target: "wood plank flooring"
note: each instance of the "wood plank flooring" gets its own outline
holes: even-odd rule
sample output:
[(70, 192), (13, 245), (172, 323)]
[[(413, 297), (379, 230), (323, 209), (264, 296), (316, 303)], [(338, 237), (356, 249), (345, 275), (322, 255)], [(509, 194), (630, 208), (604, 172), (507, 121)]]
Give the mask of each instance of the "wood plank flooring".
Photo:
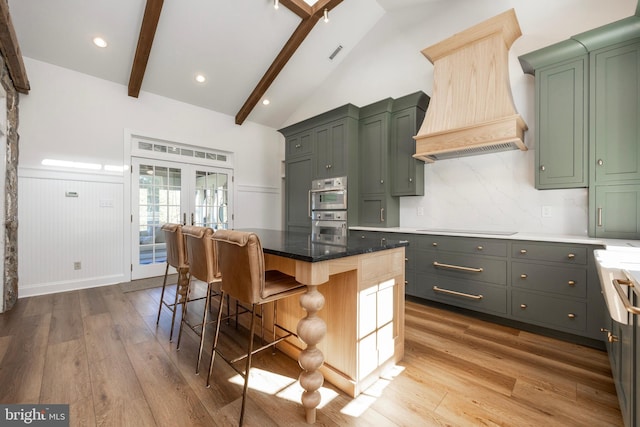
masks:
[[(209, 332), (201, 375), (194, 374), (199, 339), (186, 329), (179, 352), (168, 340), (171, 316), (165, 308), (158, 328), (155, 324), (160, 288), (123, 293), (119, 286), (111, 286), (21, 299), (12, 311), (0, 315), (0, 403), (70, 403), (71, 426), (225, 426), (237, 424), (241, 399), (241, 379), (222, 361), (215, 363), (212, 388), (205, 387), (210, 345)], [(623, 426), (606, 353), (596, 350), (494, 324), (444, 310), (406, 302), (406, 356), (400, 365), (354, 400), (325, 383), (317, 426)], [(275, 356), (267, 350), (254, 359), (245, 419), (246, 426), (306, 426), (299, 400), (301, 389), (297, 381), (298, 363), (278, 352)], [(225, 347), (235, 349), (239, 340), (224, 336)]]

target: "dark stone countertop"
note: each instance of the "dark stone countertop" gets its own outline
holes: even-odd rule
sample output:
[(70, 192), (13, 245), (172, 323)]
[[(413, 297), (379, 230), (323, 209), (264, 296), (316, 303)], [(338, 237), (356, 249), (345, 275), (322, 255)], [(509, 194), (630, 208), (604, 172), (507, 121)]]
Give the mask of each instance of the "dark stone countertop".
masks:
[(408, 242), (403, 240), (364, 238), (354, 235), (347, 238), (345, 245), (339, 245), (311, 242), (311, 234), (305, 233), (266, 229), (242, 229), (238, 231), (250, 231), (256, 233), (260, 239), (264, 253), (271, 254), (308, 262), (316, 262), (368, 253), (401, 247), (408, 246)]

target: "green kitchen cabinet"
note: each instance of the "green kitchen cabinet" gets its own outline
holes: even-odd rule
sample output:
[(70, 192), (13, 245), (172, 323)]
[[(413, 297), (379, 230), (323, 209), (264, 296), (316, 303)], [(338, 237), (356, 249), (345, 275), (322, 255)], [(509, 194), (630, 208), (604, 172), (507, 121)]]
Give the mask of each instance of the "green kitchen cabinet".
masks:
[(311, 220), (309, 216), (309, 194), (312, 180), (340, 176), (352, 177), (348, 182), (348, 204), (349, 208), (348, 225), (353, 225), (357, 223), (359, 185), (358, 180), (353, 178), (358, 176), (358, 130), (359, 108), (351, 104), (347, 104), (279, 130), (285, 136), (285, 181), (284, 185), (285, 211), (285, 226), (287, 230), (309, 232), (311, 228)]
[(418, 92), (395, 99), (390, 119), (390, 170), (391, 196), (424, 196), (424, 172), (425, 165), (423, 161), (413, 158), (415, 151), (415, 142), (413, 138), (417, 133), (424, 119), (430, 98), (424, 92)]
[(349, 128), (348, 119), (345, 118), (322, 125), (314, 129), (316, 146), (314, 178), (319, 179), (344, 176), (348, 175), (348, 169), (349, 149), (347, 141), (351, 137)]
[(636, 239), (640, 238), (640, 184), (628, 184), (626, 185), (599, 185), (590, 189), (590, 205), (592, 205), (590, 211), (594, 217), (590, 219), (590, 224), (594, 224), (592, 236), (599, 237), (626, 239)]
[(592, 92), (591, 101), (591, 141), (593, 180), (594, 185), (634, 183), (640, 182), (640, 40), (601, 49), (591, 53)]
[(310, 232), (311, 228), (311, 221), (308, 210), (309, 192), (311, 188), (312, 174), (312, 160), (311, 156), (293, 158), (285, 163), (285, 190), (286, 194), (285, 203), (285, 221), (287, 231), (299, 231)]
[(589, 88), (588, 69), (588, 56), (584, 47), (574, 40), (568, 40), (519, 57), (524, 72), (535, 75), (535, 114), (536, 118), (535, 185), (537, 189), (575, 188), (588, 186), (588, 92)]
[(368, 226), (390, 227), (399, 225), (399, 199), (391, 195), (391, 189), (389, 181), (389, 154), (390, 150), (389, 139), (391, 113), (394, 101), (391, 97), (360, 108), (359, 144), (360, 172), (359, 176), (360, 186), (359, 209), (359, 225)]

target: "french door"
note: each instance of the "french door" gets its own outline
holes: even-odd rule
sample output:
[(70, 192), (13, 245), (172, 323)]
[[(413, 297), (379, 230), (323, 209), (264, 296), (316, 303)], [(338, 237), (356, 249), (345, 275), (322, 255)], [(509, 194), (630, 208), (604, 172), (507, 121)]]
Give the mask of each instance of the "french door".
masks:
[(184, 163), (132, 157), (132, 247), (131, 276), (132, 280), (163, 275), (166, 264), (166, 246), (161, 226), (167, 222), (211, 227), (215, 230), (233, 228), (232, 223), (233, 218), (231, 205), (232, 185), (232, 170)]

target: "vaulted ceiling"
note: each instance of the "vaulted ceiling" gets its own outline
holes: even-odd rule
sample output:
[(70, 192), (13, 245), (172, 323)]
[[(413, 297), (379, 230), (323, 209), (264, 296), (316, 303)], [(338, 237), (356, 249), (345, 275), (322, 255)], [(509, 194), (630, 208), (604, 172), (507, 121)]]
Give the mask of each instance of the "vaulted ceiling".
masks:
[[(234, 116), (238, 125), (248, 120), (273, 127), (279, 127), (304, 100), (314, 92), (384, 14), (388, 10), (438, 0), (280, 0), (278, 10), (272, 0), (9, 0), (9, 10), (22, 53), (26, 57), (50, 63), (121, 84), (126, 87), (122, 96), (142, 97), (149, 92)], [(98, 48), (91, 42), (96, 35), (104, 38), (109, 45), (105, 48)], [(207, 79), (203, 84), (195, 81), (196, 74), (203, 74)], [(323, 17), (325, 7), (329, 14), (329, 22), (325, 23)], [(339, 53), (332, 59), (328, 58), (340, 47)], [(266, 107), (262, 102), (265, 98), (271, 101)]]

